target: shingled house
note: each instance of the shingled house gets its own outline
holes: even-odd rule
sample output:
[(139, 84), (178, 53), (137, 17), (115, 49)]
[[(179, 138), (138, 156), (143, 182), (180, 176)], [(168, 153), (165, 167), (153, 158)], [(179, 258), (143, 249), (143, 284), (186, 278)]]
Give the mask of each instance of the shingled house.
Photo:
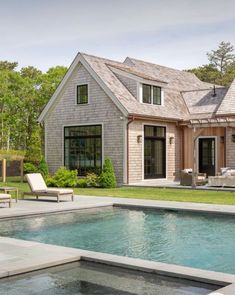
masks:
[(127, 57), (123, 63), (85, 54), (79, 53), (74, 60), (65, 76), (40, 116), (39, 121), (44, 124), (45, 132), (45, 156), (52, 173), (61, 166), (65, 166), (71, 169), (77, 169), (80, 176), (92, 171), (99, 171), (106, 156), (112, 158), (117, 178), (119, 183), (132, 183), (147, 179), (176, 179), (182, 168), (192, 168), (195, 161), (197, 171), (213, 175), (223, 167), (227, 166), (235, 168), (235, 80), (229, 88), (216, 86), (200, 81), (194, 74), (165, 67)]

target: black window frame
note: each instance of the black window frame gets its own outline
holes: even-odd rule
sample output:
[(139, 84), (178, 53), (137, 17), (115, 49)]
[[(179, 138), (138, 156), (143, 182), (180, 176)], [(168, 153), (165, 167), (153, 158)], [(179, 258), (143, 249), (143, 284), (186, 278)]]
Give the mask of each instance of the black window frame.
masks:
[[(142, 87), (142, 102), (144, 103), (151, 104), (152, 100), (152, 89), (151, 85), (147, 84), (143, 84)], [(145, 89), (148, 88), (150, 91), (150, 98), (149, 96), (148, 101), (145, 101), (145, 97), (144, 90)]]
[[(76, 97), (77, 105), (81, 105), (88, 104), (89, 102), (89, 96), (88, 98), (89, 94), (88, 85), (87, 83), (83, 84), (76, 85)], [(85, 102), (83, 99), (80, 94), (80, 98), (79, 96), (79, 89), (83, 87), (86, 87), (86, 97)]]
[[(64, 126), (64, 166), (69, 169), (76, 169), (78, 172), (78, 176), (84, 176), (92, 172), (99, 174), (101, 172), (103, 160), (103, 141), (102, 143), (103, 135), (103, 128), (102, 124), (95, 124), (93, 125), (84, 125), (68, 126)], [(66, 141), (71, 139), (80, 140), (80, 144), (82, 145), (87, 139), (89, 141), (88, 142), (93, 140), (93, 148), (95, 149), (94, 154), (94, 167), (88, 166), (72, 167), (70, 165), (70, 160), (71, 154), (69, 153), (68, 161), (66, 161)], [(98, 134), (91, 134), (93, 135), (86, 134), (80, 135), (82, 134), (76, 135), (66, 135), (66, 129), (73, 128), (79, 128), (77, 127), (86, 128), (99, 127), (100, 129), (100, 133)], [(95, 139), (99, 139), (100, 141), (100, 146), (98, 147)], [(99, 152), (100, 156), (101, 157), (97, 159), (97, 152)], [(100, 165), (96, 165), (99, 161)], [(69, 142), (69, 146), (71, 144), (70, 140)], [(85, 152), (85, 154), (86, 154), (90, 152)], [(78, 155), (78, 159), (81, 160), (79, 157)], [(80, 157), (83, 154), (81, 153)], [(86, 161), (84, 158), (84, 162)]]
[[(162, 105), (162, 91), (161, 87), (157, 86), (152, 86), (152, 104), (157, 105)], [(154, 103), (154, 90), (157, 89), (159, 91), (160, 95), (160, 96), (156, 98), (159, 99), (159, 103), (157, 102), (158, 103)]]
[[(142, 103), (144, 103), (154, 105), (162, 105), (162, 88), (159, 86), (152, 85), (143, 83), (142, 86)], [(145, 92), (144, 94), (144, 89), (146, 89), (147, 87), (150, 91), (150, 95), (149, 99), (146, 99)], [(157, 90), (159, 95), (159, 96), (156, 97), (156, 102), (154, 102), (155, 100), (154, 94), (154, 90)]]

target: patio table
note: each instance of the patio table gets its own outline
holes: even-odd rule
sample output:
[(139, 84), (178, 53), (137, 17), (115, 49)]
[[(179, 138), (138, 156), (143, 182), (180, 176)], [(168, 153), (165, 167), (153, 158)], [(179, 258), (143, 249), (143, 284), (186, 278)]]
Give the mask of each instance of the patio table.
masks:
[(16, 187), (9, 187), (3, 186), (5, 187), (0, 187), (0, 191), (3, 191), (5, 193), (15, 192), (16, 202), (18, 202), (18, 188)]

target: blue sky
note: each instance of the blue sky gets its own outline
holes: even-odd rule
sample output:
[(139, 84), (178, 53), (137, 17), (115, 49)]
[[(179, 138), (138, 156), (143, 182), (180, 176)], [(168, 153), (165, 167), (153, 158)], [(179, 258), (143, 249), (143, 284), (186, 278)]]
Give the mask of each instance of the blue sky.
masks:
[(207, 62), (206, 52), (216, 48), (221, 41), (229, 41), (235, 46), (235, 0), (229, 0), (140, 0), (26, 0), (0, 0), (0, 60), (18, 61), (20, 67), (33, 65), (45, 71), (50, 67), (57, 65), (64, 65), (69, 66), (77, 52), (86, 52), (92, 54), (122, 61), (127, 56), (133, 57), (176, 68), (183, 69), (194, 67)]

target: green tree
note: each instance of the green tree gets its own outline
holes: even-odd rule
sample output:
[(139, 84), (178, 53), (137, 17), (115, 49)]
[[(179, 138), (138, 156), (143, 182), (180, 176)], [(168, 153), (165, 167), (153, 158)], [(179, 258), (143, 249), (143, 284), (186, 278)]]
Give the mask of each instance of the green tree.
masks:
[(193, 73), (202, 81), (203, 81), (215, 84), (220, 84), (221, 82), (221, 75), (217, 68), (212, 65), (213, 64), (207, 64), (209, 65), (204, 65), (199, 67), (188, 70), (189, 72)]
[(67, 68), (63, 66), (57, 66), (49, 69), (46, 73), (41, 76), (40, 82), (40, 87), (39, 92), (43, 108), (45, 105), (52, 96), (58, 86), (62, 80), (64, 76), (67, 71)]
[(212, 50), (211, 52), (207, 53), (208, 58), (209, 62), (217, 68), (221, 74), (224, 74), (226, 70), (227, 67), (232, 64), (235, 60), (234, 49), (233, 45), (229, 42), (221, 42), (216, 50)]
[(15, 70), (18, 65), (18, 64), (17, 62), (1, 61), (0, 62), (0, 71), (5, 70), (11, 71)]
[(41, 160), (43, 141), (43, 130), (38, 124), (37, 120), (41, 112), (59, 84), (67, 70), (67, 68), (59, 66), (50, 69), (45, 73), (32, 66), (25, 67), (18, 71), (17, 70), (18, 62), (0, 61), (0, 149), (9, 150), (9, 149), (26, 150), (26, 157), (34, 162), (38, 162)]
[(190, 72), (195, 74), (200, 80), (214, 84), (227, 86), (231, 84), (235, 77), (235, 60), (234, 49), (233, 45), (229, 42), (221, 42), (216, 50), (213, 50), (209, 53), (207, 53), (208, 59), (208, 64), (191, 69), (187, 70)]

